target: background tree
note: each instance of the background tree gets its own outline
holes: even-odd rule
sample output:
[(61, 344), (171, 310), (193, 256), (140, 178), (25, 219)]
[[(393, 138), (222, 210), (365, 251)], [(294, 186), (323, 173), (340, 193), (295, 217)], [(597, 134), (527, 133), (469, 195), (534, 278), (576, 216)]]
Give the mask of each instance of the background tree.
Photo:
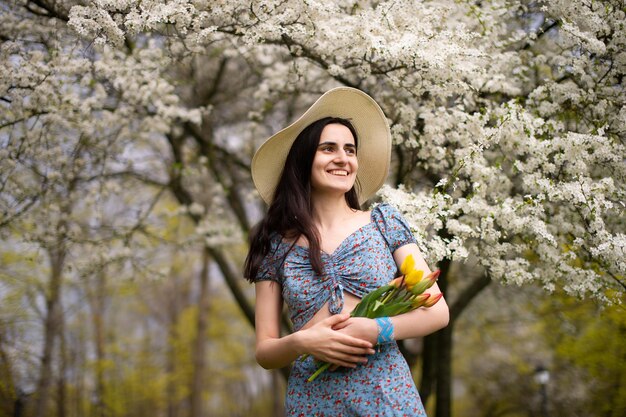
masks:
[[(249, 178), (249, 160), (261, 141), (290, 121), (331, 85), (349, 85), (366, 91), (382, 105), (391, 122), (395, 146), (391, 183), (379, 195), (405, 212), (429, 261), (443, 269), (440, 283), (451, 305), (452, 323), (447, 329), (425, 339), (416, 367), (421, 371), (420, 390), (426, 402), (435, 395), (437, 416), (451, 415), (453, 338), (457, 321), (480, 293), (493, 282), (537, 286), (610, 304), (623, 298), (625, 241), (623, 215), (624, 179), (624, 7), (621, 2), (447, 1), (228, 1), (106, 1), (91, 3), (23, 0), (1, 3), (0, 55), (6, 64), (0, 70), (2, 115), (0, 119), (2, 232), (8, 250), (24, 244), (35, 254), (43, 241), (63, 256), (59, 276), (72, 284), (72, 293), (90, 296), (92, 322), (105, 310), (103, 332), (110, 328), (109, 346), (101, 349), (97, 330), (90, 343), (66, 315), (60, 341), (70, 342), (49, 372), (60, 380), (85, 363), (71, 363), (68, 352), (76, 340), (85, 359), (94, 347), (100, 364), (115, 363), (116, 367), (83, 372), (83, 384), (96, 377), (96, 404), (106, 402), (106, 413), (135, 415), (166, 407), (169, 414), (201, 415), (199, 382), (208, 378), (188, 367), (193, 355), (210, 370), (221, 363), (210, 360), (215, 341), (201, 336), (214, 325), (211, 307), (215, 302), (206, 279), (216, 269), (245, 318), (252, 324), (252, 307), (239, 275), (245, 237), (263, 209)], [(119, 284), (129, 279), (181, 281), (180, 295), (166, 320), (157, 306), (150, 315), (135, 302), (144, 298), (140, 284)], [(55, 312), (39, 308), (44, 298), (26, 284), (24, 269), (15, 279), (11, 273), (17, 262), (3, 262), (3, 280), (28, 314)], [(119, 309), (120, 294), (94, 291), (104, 278), (112, 292), (127, 288), (133, 295), (128, 309)], [(162, 254), (171, 250), (196, 254), (184, 269)], [(44, 288), (55, 280), (45, 278), (40, 253), (33, 281)], [(184, 329), (193, 352), (174, 343)], [(155, 392), (168, 392), (168, 404), (152, 400)], [(58, 303), (67, 309), (78, 304), (70, 295)], [(88, 403), (87, 388), (75, 395)], [(187, 387), (175, 394), (181, 377)], [(46, 398), (43, 384), (35, 398)], [(171, 230), (188, 231), (171, 239)], [(0, 341), (9, 347), (19, 338)], [(151, 383), (140, 387), (141, 378), (150, 378)], [(38, 374), (46, 374), (45, 366), (36, 366)], [(411, 364), (417, 360), (404, 348)]]

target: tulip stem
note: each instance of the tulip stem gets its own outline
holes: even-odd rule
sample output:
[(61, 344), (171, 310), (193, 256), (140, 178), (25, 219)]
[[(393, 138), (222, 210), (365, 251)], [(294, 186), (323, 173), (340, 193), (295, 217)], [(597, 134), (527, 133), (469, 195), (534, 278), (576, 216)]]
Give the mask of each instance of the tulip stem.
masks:
[(308, 382), (312, 382), (314, 380), (332, 364), (329, 363), (323, 363), (316, 371), (316, 372), (307, 379)]
[(383, 304), (387, 303), (398, 291), (398, 288), (394, 288), (394, 289), (387, 293), (387, 294), (383, 299), (381, 302)]

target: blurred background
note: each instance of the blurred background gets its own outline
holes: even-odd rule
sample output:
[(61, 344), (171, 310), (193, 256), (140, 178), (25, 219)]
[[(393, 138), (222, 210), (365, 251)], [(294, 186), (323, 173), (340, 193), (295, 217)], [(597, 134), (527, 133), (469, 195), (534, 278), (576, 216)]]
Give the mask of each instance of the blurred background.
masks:
[(287, 369), (266, 371), (254, 359), (254, 288), (241, 277), (249, 231), (266, 210), (250, 179), (250, 161), (259, 144), (300, 115), (324, 91), (339, 84), (359, 88), (376, 99), (390, 121), (394, 145), (388, 184), (366, 206), (385, 201), (397, 206), (407, 218), (430, 265), (442, 269), (439, 283), (451, 308), (451, 325), (432, 336), (400, 343), (429, 414), (438, 417), (531, 417), (584, 416), (619, 417), (626, 415), (626, 316), (624, 308), (626, 230), (624, 218), (626, 117), (624, 87), (626, 67), (626, 4), (622, 1), (448, 1), (142, 0), (0, 0), (0, 417), (135, 417), (282, 416)]

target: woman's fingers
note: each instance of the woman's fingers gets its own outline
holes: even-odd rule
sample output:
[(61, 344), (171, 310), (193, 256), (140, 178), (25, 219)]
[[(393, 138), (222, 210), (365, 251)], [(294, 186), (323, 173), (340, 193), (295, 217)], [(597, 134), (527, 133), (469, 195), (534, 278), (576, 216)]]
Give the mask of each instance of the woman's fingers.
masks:
[(341, 366), (343, 367), (350, 368), (355, 368), (359, 365), (357, 363), (340, 361), (338, 361), (333, 365), (334, 369), (332, 370), (336, 369)]
[(342, 313), (340, 314), (336, 314), (329, 317), (321, 321), (321, 324), (332, 328), (349, 319), (350, 315), (346, 313)]
[(355, 355), (369, 355), (375, 353), (375, 351), (371, 345), (362, 347), (360, 346), (355, 346), (343, 345), (341, 352), (348, 354)]
[(349, 320), (344, 320), (332, 326), (332, 329), (335, 330), (340, 330), (348, 326), (349, 326)]
[(343, 366), (355, 367), (360, 364), (364, 364), (368, 362), (367, 357), (362, 355), (342, 354), (337, 354), (336, 358), (331, 363), (337, 364)]
[(378, 327), (375, 321), (371, 319), (357, 317), (340, 323), (333, 328), (342, 333), (359, 339), (368, 341), (371, 343), (375, 343), (378, 333)]
[(336, 339), (345, 345), (357, 348), (368, 349), (373, 348), (373, 344), (366, 340), (356, 337), (343, 333), (337, 332), (336, 335), (339, 339)]
[(344, 366), (355, 366), (360, 363), (367, 363), (367, 356), (375, 353), (374, 349), (370, 348), (363, 349), (340, 344), (336, 345), (329, 346), (325, 349), (321, 350), (314, 355), (318, 360)]
[(360, 363), (364, 363), (367, 361), (366, 356), (374, 353), (373, 344), (367, 340), (332, 329), (336, 326), (341, 326), (350, 318), (349, 314), (337, 314), (323, 320), (306, 330), (306, 340), (305, 345), (308, 346), (308, 353), (320, 360), (331, 363), (334, 365), (353, 367)]
[(374, 349), (370, 347), (364, 348), (351, 346), (343, 344), (335, 345), (323, 356), (326, 356), (325, 361), (344, 366), (349, 363), (353, 367), (360, 363), (367, 363), (367, 356), (375, 353)]

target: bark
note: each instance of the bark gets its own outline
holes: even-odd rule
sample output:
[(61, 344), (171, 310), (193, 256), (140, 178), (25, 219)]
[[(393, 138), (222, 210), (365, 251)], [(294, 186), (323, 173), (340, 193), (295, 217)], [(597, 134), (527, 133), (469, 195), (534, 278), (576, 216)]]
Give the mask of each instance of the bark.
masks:
[[(251, 304), (243, 293), (239, 286), (238, 281), (242, 281), (241, 275), (232, 268), (223, 252), (216, 248), (208, 248), (209, 254), (216, 262), (230, 290), (239, 306), (250, 324), (254, 327), (254, 310)], [(180, 204), (190, 206), (194, 200), (192, 194), (185, 188), (182, 181), (180, 169), (175, 169), (170, 172), (169, 188)], [(182, 166), (185, 162), (182, 157), (182, 140), (168, 135), (167, 138), (175, 161)], [(200, 217), (192, 214), (190, 214), (191, 219), (196, 223), (200, 222)], [(243, 222), (239, 219), (242, 229), (246, 230), (247, 221)], [(199, 140), (199, 144), (204, 142)], [(232, 204), (231, 199), (228, 203)], [(231, 195), (238, 196), (236, 194)]]
[(456, 321), (473, 300), (492, 282), (490, 277), (486, 273), (473, 281), (460, 295), (450, 308), (450, 319), (451, 323)]
[[(228, 262), (226, 256), (219, 248), (208, 248), (209, 254), (217, 264), (230, 290), (239, 306), (250, 324), (254, 327), (254, 308), (240, 288), (238, 282), (242, 280), (241, 274), (233, 269)], [(181, 205), (190, 206), (194, 201), (193, 195), (184, 186), (181, 175), (181, 169), (172, 169), (170, 173), (169, 187), (174, 196)], [(239, 223), (243, 230), (247, 232), (249, 229), (249, 224), (245, 214), (244, 205), (239, 194), (231, 191), (228, 196), (228, 202), (236, 215)], [(182, 155), (182, 151), (183, 139), (168, 134), (167, 137), (173, 157), (177, 165), (184, 166), (185, 162)], [(187, 125), (187, 132), (194, 137), (205, 153), (213, 157), (216, 146), (208, 146), (207, 141), (196, 131)], [(189, 214), (194, 223), (200, 222), (200, 216)], [(237, 189), (237, 184), (233, 184), (230, 188)]]
[[(436, 393), (435, 403), (436, 417), (450, 416), (451, 408), (451, 394), (452, 385), (451, 376), (452, 329), (454, 322), (450, 320), (449, 325), (445, 328), (440, 330), (433, 335), (435, 347), (435, 355), (431, 362), (434, 366), (434, 370), (430, 370), (431, 376), (433, 372), (437, 375), (431, 383), (431, 387)], [(452, 262), (447, 259), (440, 263), (441, 274), (438, 283), (442, 293), (447, 294)]]
[(437, 358), (437, 333), (426, 336), (424, 339), (422, 361), (422, 368), (419, 393), (425, 407), (426, 406), (432, 394), (436, 378), (436, 366), (435, 362)]
[[(201, 148), (201, 152), (213, 162), (210, 167), (214, 167), (217, 160), (222, 158), (228, 161), (224, 166), (228, 167), (229, 177), (233, 183), (227, 182), (224, 176), (215, 177), (224, 187), (227, 192), (227, 200), (243, 231), (247, 233), (250, 229), (250, 225), (246, 216), (245, 207), (241, 195), (237, 192), (238, 186), (236, 181), (237, 177), (230, 168), (233, 164), (242, 167), (243, 163), (239, 163), (234, 156), (210, 142), (210, 136), (207, 140), (208, 133), (201, 133), (190, 125), (186, 125), (186, 133), (193, 137)], [(236, 302), (253, 329), (255, 325), (254, 308), (239, 286), (242, 281), (241, 273), (232, 267), (223, 251), (214, 247), (207, 247), (210, 257), (216, 262), (225, 281)], [(180, 204), (187, 206), (191, 205), (194, 199), (190, 191), (185, 188), (181, 175), (182, 170), (179, 168), (170, 170), (169, 188)], [(184, 138), (166, 135), (176, 166), (185, 166), (182, 149)], [(290, 331), (291, 329), (287, 319), (283, 318), (282, 323), (283, 329)], [(289, 374), (289, 368), (282, 368), (280, 371), (286, 380)], [(200, 215), (189, 214), (191, 219), (197, 224), (200, 220)], [(219, 152), (219, 159), (215, 156)], [(212, 168), (214, 174), (217, 172)]]
[(51, 267), (49, 284), (46, 296), (46, 314), (44, 320), (44, 340), (41, 359), (40, 373), (38, 378), (36, 392), (37, 396), (35, 406), (35, 417), (46, 417), (48, 404), (50, 397), (50, 390), (52, 382), (52, 361), (54, 350), (54, 346), (59, 330), (61, 310), (62, 269), (64, 264), (66, 253), (64, 243), (60, 240), (55, 248), (48, 248), (48, 253)]
[(0, 415), (11, 415), (17, 401), (18, 395), (14, 382), (13, 373), (9, 356), (5, 351), (3, 345), (3, 331), (0, 327)]
[[(238, 282), (243, 280), (237, 275), (227, 260), (223, 252), (215, 248), (208, 248), (211, 256), (217, 263), (223, 276), (225, 281), (237, 303), (247, 319), (253, 328), (255, 327), (255, 315), (253, 307), (241, 289)], [(283, 330), (287, 333), (291, 333), (291, 326), (287, 317), (283, 314), (282, 319), (282, 324)], [(290, 372), (290, 367), (280, 368), (280, 371), (286, 381)]]
[(57, 378), (57, 399), (56, 404), (58, 417), (65, 417), (68, 415), (67, 408), (67, 383), (66, 378), (68, 365), (67, 362), (68, 358), (67, 349), (67, 341), (65, 335), (65, 318), (61, 314), (59, 322), (59, 339), (60, 343), (59, 356), (59, 374)]
[(437, 372), (436, 391), (436, 417), (449, 417), (453, 414), (451, 408), (452, 404), (451, 400), (452, 396), (452, 336), (453, 324), (451, 321), (448, 326), (437, 333), (437, 343), (438, 349), (436, 363)]
[[(452, 373), (453, 331), (455, 323), (462, 313), (469, 305), (491, 282), (490, 278), (486, 273), (476, 279), (460, 293), (456, 300), (450, 305), (450, 322), (448, 326), (436, 333), (437, 339), (437, 353), (436, 366), (437, 370), (436, 385), (436, 417), (452, 417)], [(447, 286), (447, 280), (443, 280), (442, 292)], [(442, 267), (442, 276), (444, 271)]]
[(166, 389), (167, 405), (167, 417), (176, 417), (178, 414), (178, 407), (176, 399), (176, 382), (174, 377), (176, 373), (176, 354), (173, 341), (177, 340), (178, 336), (176, 328), (176, 324), (178, 320), (178, 313), (177, 309), (172, 309), (175, 311), (170, 311), (170, 319), (168, 335), (169, 340), (168, 343), (168, 350), (166, 360), (166, 372), (168, 376)]
[[(439, 368), (441, 357), (441, 348), (445, 349), (445, 346), (439, 346), (442, 342), (441, 334), (444, 330), (440, 330), (423, 338), (423, 342), (421, 358), (421, 376), (418, 391), (423, 404), (426, 407), (437, 387), (441, 376)], [(446, 297), (446, 301), (450, 303), (447, 291), (448, 287), (449, 273), (452, 263), (448, 260), (443, 260), (438, 266), (441, 272), (438, 281), (439, 288)]]
[(254, 315), (254, 309), (241, 289), (238, 283), (242, 278), (232, 268), (223, 252), (215, 248), (209, 248), (211, 256), (217, 263), (224, 278), (226, 283), (242, 311), (250, 324), (254, 327), (255, 322)]
[(273, 416), (278, 417), (284, 417), (284, 407), (283, 394), (284, 388), (281, 380), (281, 376), (280, 371), (276, 370), (272, 372), (272, 379), (273, 401)]
[(179, 340), (178, 324), (180, 319), (181, 312), (188, 304), (190, 290), (188, 281), (181, 282), (178, 276), (174, 274), (169, 278), (172, 286), (169, 290), (167, 322), (168, 320), (168, 347), (166, 359), (167, 385), (166, 389), (167, 403), (167, 417), (178, 417), (181, 406), (178, 390), (177, 367), (177, 354), (175, 341)]
[(209, 274), (210, 254), (208, 248), (203, 248), (202, 265), (202, 269), (200, 273), (199, 280), (200, 287), (199, 289), (197, 318), (196, 329), (196, 338), (194, 342), (193, 355), (193, 370), (190, 394), (190, 417), (203, 417), (202, 396), (202, 389), (204, 385), (204, 375), (206, 367), (206, 336), (208, 324), (209, 292)]
[(96, 417), (105, 417), (107, 413), (105, 401), (105, 380), (104, 371), (105, 351), (105, 333), (103, 316), (104, 316), (106, 289), (106, 272), (103, 268), (96, 272), (96, 277), (95, 288), (90, 297), (92, 314), (92, 320), (94, 343), (96, 356), (95, 379), (95, 403), (96, 401), (95, 413)]

